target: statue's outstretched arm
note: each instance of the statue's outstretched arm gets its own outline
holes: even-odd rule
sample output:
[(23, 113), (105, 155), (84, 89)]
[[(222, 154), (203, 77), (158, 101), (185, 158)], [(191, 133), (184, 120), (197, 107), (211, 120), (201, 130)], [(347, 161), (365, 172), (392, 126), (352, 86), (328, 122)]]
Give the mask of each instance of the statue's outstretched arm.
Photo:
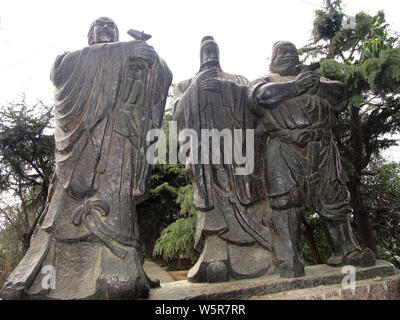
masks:
[(296, 87), (295, 80), (290, 82), (280, 83), (268, 83), (261, 85), (255, 93), (254, 99), (257, 104), (262, 106), (266, 108), (273, 108), (283, 101), (297, 96), (298, 94)]
[(319, 76), (313, 72), (306, 72), (298, 75), (293, 81), (281, 82), (269, 82), (271, 83), (257, 81), (252, 85), (250, 85), (249, 98), (253, 105), (259, 105), (265, 108), (274, 108), (285, 100), (293, 98), (304, 93), (309, 89), (317, 85), (319, 81)]

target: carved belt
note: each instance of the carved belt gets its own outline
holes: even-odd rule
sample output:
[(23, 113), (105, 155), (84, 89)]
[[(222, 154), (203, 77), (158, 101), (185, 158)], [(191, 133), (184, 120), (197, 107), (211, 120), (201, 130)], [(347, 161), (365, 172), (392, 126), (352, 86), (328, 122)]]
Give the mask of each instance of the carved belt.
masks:
[(273, 139), (279, 139), (283, 142), (296, 145), (302, 147), (306, 146), (310, 142), (316, 142), (321, 141), (323, 145), (328, 145), (330, 142), (332, 137), (332, 133), (330, 129), (326, 128), (309, 128), (305, 129), (283, 129), (269, 132), (270, 137)]
[(100, 216), (107, 216), (110, 209), (109, 205), (104, 201), (97, 199), (85, 199), (83, 204), (75, 210), (72, 216), (72, 221), (75, 226), (79, 226), (83, 223), (86, 228), (93, 234), (99, 238), (115, 255), (122, 259), (127, 255), (127, 251), (118, 244), (118, 241), (126, 245), (135, 246), (139, 246), (134, 239), (126, 239), (120, 235), (116, 234), (113, 230), (110, 229), (101, 221)]

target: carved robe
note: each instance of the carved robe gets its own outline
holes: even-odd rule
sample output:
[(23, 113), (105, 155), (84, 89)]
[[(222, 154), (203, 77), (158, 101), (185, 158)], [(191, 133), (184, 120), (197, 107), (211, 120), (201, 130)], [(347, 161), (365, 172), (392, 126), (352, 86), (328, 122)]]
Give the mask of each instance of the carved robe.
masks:
[[(253, 112), (262, 117), (263, 130), (269, 135), (270, 139), (267, 145), (266, 160), (267, 196), (275, 198), (291, 192), (292, 202), (303, 201), (307, 209), (315, 211), (329, 219), (336, 220), (344, 220), (351, 211), (348, 201), (348, 194), (345, 186), (348, 179), (342, 167), (338, 150), (331, 131), (336, 126), (336, 113), (340, 111), (325, 98), (317, 94), (306, 93), (290, 99), (285, 100), (274, 106), (262, 107), (264, 101), (257, 101), (255, 94), (258, 88), (267, 83), (285, 82), (294, 80), (294, 76), (281, 76), (272, 72), (270, 75), (252, 82), (249, 91), (249, 105)], [(322, 84), (332, 82), (327, 79), (321, 79)], [(331, 86), (329, 90), (338, 90)]]
[[(23, 294), (34, 295), (47, 295), (52, 298), (86, 298), (90, 297), (105, 298), (104, 294), (112, 296), (114, 292), (104, 293), (115, 285), (121, 287), (122, 296), (146, 296), (149, 288), (142, 266), (143, 260), (135, 204), (145, 199), (149, 190), (149, 165), (146, 159), (146, 152), (151, 142), (145, 141), (148, 130), (161, 126), (166, 99), (172, 76), (166, 64), (157, 56), (152, 66), (137, 53), (137, 41), (96, 44), (58, 57), (52, 69), (51, 78), (55, 86), (55, 109), (56, 121), (55, 138), (56, 168), (45, 211), (40, 222), (41, 226), (27, 254), (9, 279), (6, 285), (9, 292), (15, 291), (16, 282), (23, 283)], [(57, 289), (46, 293), (41, 286), (40, 267), (45, 264), (55, 266)], [(29, 263), (29, 273), (23, 271)], [(112, 278), (117, 279), (115, 284), (110, 283)]]
[[(251, 204), (262, 198), (262, 175), (235, 175), (235, 169), (239, 167), (233, 154), (231, 165), (224, 157), (224, 145), (228, 141), (224, 138), (220, 139), (220, 159), (219, 164), (212, 164), (212, 157), (213, 153), (211, 139), (209, 145), (209, 164), (202, 163), (202, 156), (206, 150), (201, 139), (201, 130), (206, 129), (210, 130), (215, 129), (220, 133), (227, 128), (232, 135), (232, 142), (235, 130), (240, 130), (242, 134), (242, 154), (253, 152), (246, 146), (245, 129), (253, 129), (254, 121), (253, 115), (248, 111), (246, 97), (247, 79), (237, 75), (232, 75), (219, 70), (217, 78), (222, 80), (222, 93), (200, 90), (197, 78), (201, 75), (201, 71), (196, 77), (179, 83), (175, 88), (173, 105), (174, 109), (174, 118), (177, 122), (179, 131), (185, 128), (195, 130), (199, 139), (199, 150), (189, 150), (190, 153), (197, 152), (198, 164), (189, 163), (186, 167), (186, 172), (192, 184), (194, 191), (194, 202), (198, 212), (198, 220), (195, 241), (195, 248), (203, 254), (196, 265), (201, 264), (202, 259), (206, 260), (205, 256), (209, 255), (209, 259), (228, 261), (231, 267), (232, 276), (238, 278), (258, 275), (267, 272), (270, 266), (267, 248), (269, 247), (269, 234), (249, 213), (247, 209)], [(249, 257), (255, 255), (257, 251), (264, 260), (257, 265), (250, 266), (244, 263), (241, 248), (246, 248)], [(207, 250), (207, 239), (212, 239), (215, 235), (224, 241), (216, 240), (208, 246), (216, 248), (218, 257), (211, 257)], [(187, 275), (190, 279), (191, 272)]]

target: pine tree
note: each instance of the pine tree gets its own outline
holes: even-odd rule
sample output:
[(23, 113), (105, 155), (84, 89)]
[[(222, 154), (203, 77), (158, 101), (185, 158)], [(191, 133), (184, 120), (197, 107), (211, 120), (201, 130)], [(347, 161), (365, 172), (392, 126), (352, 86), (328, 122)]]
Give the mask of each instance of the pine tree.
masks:
[(1, 205), (1, 214), (10, 227), (14, 228), (23, 244), (24, 251), (28, 250), (31, 237), (35, 230), (45, 204), (54, 166), (54, 138), (51, 133), (52, 107), (39, 102), (33, 106), (28, 106), (23, 95), (20, 102), (1, 108), (0, 113), (0, 190), (2, 194)]
[(28, 250), (32, 236), (37, 229), (38, 221), (43, 211), (54, 167), (54, 138), (51, 131), (52, 107), (39, 102), (33, 106), (29, 106), (23, 95), (19, 102), (3, 106), (0, 110), (0, 190), (1, 194), (0, 201), (0, 287)]
[(376, 241), (370, 219), (372, 213), (367, 209), (365, 196), (361, 191), (362, 180), (368, 166), (380, 152), (396, 143), (395, 139), (391, 139), (386, 135), (400, 132), (400, 61), (399, 34), (390, 30), (389, 25), (385, 23), (384, 11), (379, 11), (374, 17), (362, 12), (355, 15), (355, 28), (344, 28), (342, 21), (345, 15), (342, 10), (340, 0), (332, 1), (326, 0), (324, 9), (316, 11), (314, 26), (310, 43), (298, 51), (304, 60), (311, 58), (320, 60), (321, 67), (318, 71), (321, 75), (327, 78), (344, 82), (349, 87), (349, 102), (347, 111), (339, 115), (339, 123), (334, 132), (346, 172), (350, 180), (348, 184), (357, 232), (363, 247), (368, 247), (377, 252)]

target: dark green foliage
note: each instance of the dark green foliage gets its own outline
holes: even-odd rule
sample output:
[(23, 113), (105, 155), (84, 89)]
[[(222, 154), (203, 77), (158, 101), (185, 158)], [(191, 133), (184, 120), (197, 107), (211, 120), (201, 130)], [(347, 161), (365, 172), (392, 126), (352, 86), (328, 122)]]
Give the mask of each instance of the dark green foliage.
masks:
[(184, 177), (183, 170), (176, 165), (162, 165), (158, 164), (154, 166), (151, 182), (151, 190), (150, 197), (145, 201), (137, 206), (138, 218), (141, 234), (141, 239), (144, 245), (145, 253), (147, 257), (152, 257), (152, 252), (156, 241), (160, 235), (163, 229), (176, 220), (178, 217), (180, 209), (178, 204), (176, 202), (179, 188), (186, 183)]
[(360, 48), (361, 54), (360, 61), (362, 62), (367, 60), (371, 58), (378, 58), (381, 52), (393, 48), (398, 40), (397, 38), (389, 35), (388, 29), (389, 25), (384, 22), (384, 14), (381, 10), (378, 15), (374, 22), (370, 24), (370, 29), (366, 35), (362, 44)]
[[(9, 106), (1, 108), (0, 115), (0, 190), (3, 191), (26, 192), (35, 187), (43, 187), (48, 186), (52, 173), (54, 165), (54, 140), (53, 135), (49, 132), (52, 115), (52, 107), (43, 105), (41, 102), (31, 107), (27, 105), (24, 98), (18, 103), (13, 103)], [(46, 198), (47, 189), (43, 188), (44, 196)]]
[(40, 102), (33, 106), (28, 106), (23, 96), (19, 103), (12, 103), (8, 106), (3, 106), (0, 111), (0, 189), (1, 193), (0, 206), (0, 286), (19, 262), (29, 247), (31, 238), (37, 227), (38, 220), (44, 208), (45, 203), (54, 165), (54, 139), (51, 131), (52, 107), (44, 105)]
[(394, 162), (390, 163), (386, 162), (381, 159), (374, 159), (370, 164), (366, 173), (363, 177), (361, 190), (365, 196), (365, 204), (368, 210), (373, 213), (371, 216), (371, 222), (377, 239), (379, 254), (381, 258), (391, 262), (398, 268), (400, 268), (400, 175), (400, 165)]
[(341, 28), (342, 19), (344, 15), (340, 10), (341, 8), (341, 1), (335, 1), (327, 0), (325, 2), (326, 10), (316, 10), (315, 13), (316, 16), (314, 22), (313, 36), (316, 42), (322, 40), (331, 40), (332, 36), (336, 35)]
[[(27, 105), (23, 96), (20, 103), (13, 103), (6, 107), (2, 107), (0, 114), (0, 190), (5, 193), (1, 205), (2, 213), (9, 223), (17, 228), (26, 250), (29, 246), (30, 239), (35, 229), (39, 217), (44, 207), (54, 165), (54, 139), (51, 131), (52, 107), (44, 105), (40, 102), (31, 107)], [(10, 216), (7, 212), (12, 206), (14, 215)], [(15, 220), (19, 219), (24, 222), (17, 227)], [(14, 198), (13, 206), (7, 199)]]
[(400, 98), (398, 94), (400, 89), (400, 54), (398, 34), (393, 33), (385, 22), (385, 16), (383, 11), (379, 11), (374, 17), (360, 11), (355, 17), (356, 23), (355, 28), (343, 28), (341, 20), (344, 16), (341, 6), (341, 1), (325, 1), (325, 8), (316, 12), (311, 42), (299, 50), (304, 61), (309, 58), (320, 59), (321, 67), (318, 71), (322, 76), (346, 83), (349, 90), (349, 101), (347, 110), (339, 115), (337, 128), (333, 131), (338, 145), (344, 167), (350, 180), (348, 184), (354, 215), (354, 221), (360, 242), (363, 247), (369, 247), (377, 252), (377, 247), (375, 235), (378, 240), (378, 247), (382, 247), (380, 237), (371, 222), (377, 214), (375, 209), (369, 205), (370, 198), (369, 194), (362, 191), (365, 173), (367, 169), (381, 151), (395, 144), (395, 140), (390, 138), (388, 134), (400, 133)]
[(322, 228), (320, 224), (318, 215), (314, 214), (306, 213), (305, 216), (306, 221), (310, 227), (312, 231), (313, 238), (314, 242), (317, 247), (321, 260), (320, 262), (317, 262), (314, 257), (309, 245), (306, 240), (304, 224), (302, 226), (302, 235), (301, 239), (302, 249), (303, 258), (306, 265), (311, 265), (319, 263), (326, 263), (326, 261), (329, 257), (331, 253), (330, 248), (324, 236)]
[(197, 211), (194, 206), (193, 193), (193, 189), (191, 185), (188, 185), (183, 187), (179, 188), (179, 194), (176, 201), (180, 206), (180, 215), (183, 216), (167, 227), (162, 233), (155, 246), (153, 254), (162, 256), (166, 260), (172, 260), (180, 258), (189, 258), (193, 264), (198, 257), (198, 253), (194, 249), (194, 238), (197, 222)]
[(180, 218), (170, 225), (165, 229), (163, 231), (154, 248), (154, 255), (158, 255), (162, 256), (164, 260), (172, 259), (181, 258), (189, 258), (193, 263), (198, 257), (194, 250), (194, 235), (196, 228), (197, 215), (188, 217)]
[(22, 258), (25, 252), (25, 249), (21, 240), (21, 236), (18, 231), (22, 222), (21, 220), (21, 216), (16, 215), (12, 210), (14, 208), (4, 208), (1, 210), (7, 210), (7, 214), (11, 217), (16, 229), (9, 221), (5, 220), (1, 221), (0, 228), (0, 286), (1, 288), (9, 275), (18, 264)]
[(197, 210), (195, 209), (193, 195), (193, 189), (191, 184), (185, 186), (180, 188), (179, 191), (177, 199), (177, 203), (180, 204), (180, 215), (184, 217), (188, 217), (193, 216), (197, 214)]
[[(153, 166), (151, 180), (151, 188), (150, 197), (145, 201), (137, 206), (138, 217), (141, 233), (141, 238), (144, 246), (145, 256), (149, 258), (153, 257), (153, 250), (157, 240), (160, 236), (163, 230), (179, 218), (181, 208), (177, 200), (180, 196), (180, 191), (182, 187), (186, 186), (187, 182), (184, 173), (184, 166), (180, 164), (162, 164), (158, 163)], [(169, 131), (168, 121), (172, 120), (172, 114), (167, 110), (164, 116), (162, 128), (168, 143)], [(167, 144), (167, 160), (170, 151)]]
[[(157, 164), (153, 167), (151, 197), (148, 200), (138, 206), (139, 220), (142, 232), (142, 238), (145, 244), (146, 253), (147, 257), (158, 256), (165, 260), (170, 268), (180, 257), (189, 258), (193, 262), (197, 255), (194, 249), (194, 234), (196, 227), (196, 212), (193, 202), (193, 190), (191, 185), (187, 183), (184, 173), (184, 166), (181, 164)], [(168, 121), (172, 120), (171, 112), (167, 111), (164, 117), (162, 129), (166, 137), (167, 143), (169, 140), (169, 128)], [(169, 159), (169, 152), (177, 152), (177, 150), (170, 150), (168, 145), (167, 152), (167, 159)]]
[(367, 77), (368, 82), (371, 88), (375, 92), (400, 93), (400, 48), (392, 48), (380, 52), (378, 57), (369, 58), (363, 63), (364, 72)]

